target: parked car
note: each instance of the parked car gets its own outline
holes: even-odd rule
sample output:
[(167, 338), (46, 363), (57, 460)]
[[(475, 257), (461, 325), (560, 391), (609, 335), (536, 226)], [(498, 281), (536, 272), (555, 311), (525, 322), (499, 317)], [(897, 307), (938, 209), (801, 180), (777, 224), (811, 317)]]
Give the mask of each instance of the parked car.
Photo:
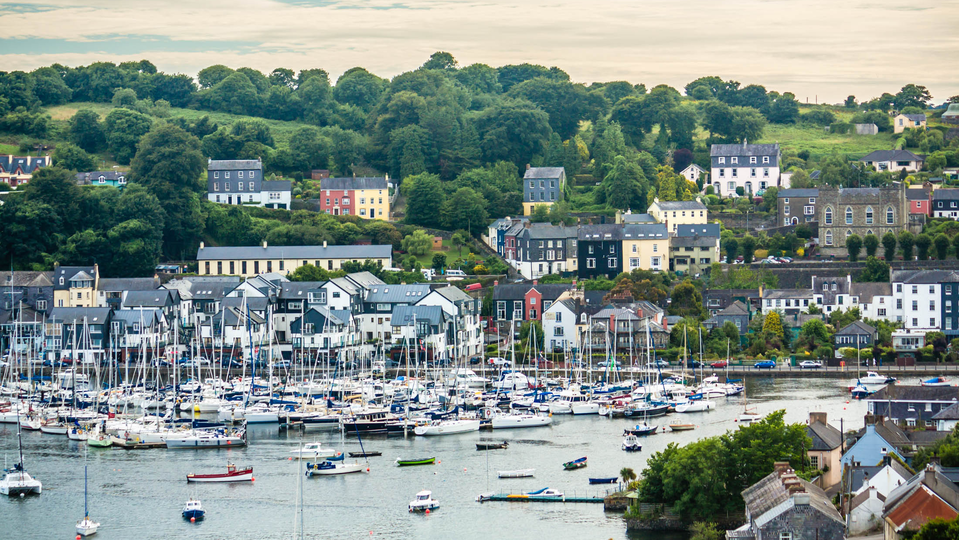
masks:
[(505, 358), (497, 357), (488, 357), (488, 363), (493, 366), (505, 366), (509, 363)]
[(759, 369), (772, 369), (776, 368), (776, 361), (772, 360), (767, 360), (765, 361), (757, 362), (754, 366), (754, 368)]
[(474, 365), (482, 363), (482, 357), (480, 357), (476, 356), (469, 359), (469, 363), (470, 365)]
[(728, 362), (724, 360), (723, 361), (719, 361), (711, 363), (709, 367), (720, 369), (726, 368), (728, 366)]
[(687, 359), (686, 366), (686, 367), (690, 368), (697, 369), (703, 366), (704, 364), (696, 360), (692, 359)]
[(798, 366), (802, 369), (817, 369), (822, 368), (822, 363), (815, 361), (807, 360), (799, 363)]
[(661, 358), (660, 358), (649, 364), (653, 367), (660, 368), (667, 368), (669, 367), (669, 363)]

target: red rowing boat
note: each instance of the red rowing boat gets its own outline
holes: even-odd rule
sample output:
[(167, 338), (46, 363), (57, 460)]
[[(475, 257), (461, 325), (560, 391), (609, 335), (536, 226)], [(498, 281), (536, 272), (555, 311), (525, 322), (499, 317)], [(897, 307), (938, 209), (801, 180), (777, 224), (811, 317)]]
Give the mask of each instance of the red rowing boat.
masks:
[(233, 463), (228, 463), (226, 473), (212, 474), (187, 474), (187, 482), (236, 482), (253, 481), (253, 467), (238, 469)]

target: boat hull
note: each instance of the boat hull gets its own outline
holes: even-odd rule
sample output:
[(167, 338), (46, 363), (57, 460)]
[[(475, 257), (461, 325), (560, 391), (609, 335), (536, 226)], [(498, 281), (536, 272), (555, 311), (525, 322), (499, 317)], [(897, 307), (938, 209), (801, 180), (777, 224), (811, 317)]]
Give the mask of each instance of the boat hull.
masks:
[(253, 469), (251, 468), (228, 473), (200, 475), (194, 474), (187, 475), (187, 481), (193, 483), (206, 483), (229, 482), (240, 482), (253, 481)]
[(493, 429), (512, 429), (519, 428), (542, 427), (552, 424), (552, 418), (548, 416), (534, 415), (503, 415), (492, 417), (491, 424)]
[(415, 466), (431, 464), (435, 464), (435, 457), (430, 457), (432, 458), (427, 458), (411, 460), (405, 460), (397, 459), (396, 464), (401, 467), (406, 466)]
[(86, 518), (77, 524), (76, 529), (77, 534), (84, 537), (93, 535), (97, 533), (98, 528), (100, 524), (92, 521)]
[(418, 426), (414, 429), (414, 433), (419, 436), (436, 436), (457, 434), (478, 431), (480, 427), (480, 420), (462, 420), (446, 421), (431, 425)]
[(334, 468), (326, 469), (308, 469), (306, 473), (307, 477), (318, 476), (325, 476), (349, 474), (362, 472), (364, 469), (364, 465), (357, 463), (352, 464), (336, 464)]
[(501, 471), (498, 472), (498, 478), (504, 479), (523, 478), (529, 478), (534, 477), (535, 469), (523, 469), (525, 470)]

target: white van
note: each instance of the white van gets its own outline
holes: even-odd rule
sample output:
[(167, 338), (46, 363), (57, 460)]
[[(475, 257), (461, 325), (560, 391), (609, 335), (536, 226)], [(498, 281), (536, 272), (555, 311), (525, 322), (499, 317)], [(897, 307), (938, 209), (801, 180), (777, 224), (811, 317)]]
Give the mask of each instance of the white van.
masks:
[(464, 271), (455, 269), (451, 269), (446, 271), (445, 275), (448, 281), (457, 281), (465, 279), (467, 275)]

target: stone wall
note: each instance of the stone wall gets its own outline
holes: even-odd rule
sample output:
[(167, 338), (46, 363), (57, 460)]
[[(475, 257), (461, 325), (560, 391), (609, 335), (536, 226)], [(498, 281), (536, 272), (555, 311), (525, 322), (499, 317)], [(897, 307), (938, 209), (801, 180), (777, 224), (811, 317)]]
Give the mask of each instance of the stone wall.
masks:
[[(747, 229), (747, 214), (738, 214), (715, 212), (709, 211), (707, 214), (707, 220), (711, 223), (718, 220), (728, 229)], [(776, 221), (775, 216), (767, 214), (755, 214), (751, 212), (748, 216), (748, 230), (768, 229), (776, 226)]]
[[(865, 268), (865, 262), (861, 261), (854, 263), (841, 260), (833, 262), (815, 262), (795, 261), (789, 264), (781, 265), (761, 264), (755, 263), (749, 266), (755, 270), (762, 269), (776, 275), (779, 281), (779, 288), (811, 288), (811, 276), (830, 277), (845, 277), (848, 273), (855, 281)], [(900, 270), (954, 269), (956, 265), (956, 260), (941, 261), (937, 260), (928, 260), (926, 261), (895, 261), (891, 266), (891, 271)], [(841, 256), (847, 255), (844, 248)], [(863, 252), (862, 257), (866, 257)]]

